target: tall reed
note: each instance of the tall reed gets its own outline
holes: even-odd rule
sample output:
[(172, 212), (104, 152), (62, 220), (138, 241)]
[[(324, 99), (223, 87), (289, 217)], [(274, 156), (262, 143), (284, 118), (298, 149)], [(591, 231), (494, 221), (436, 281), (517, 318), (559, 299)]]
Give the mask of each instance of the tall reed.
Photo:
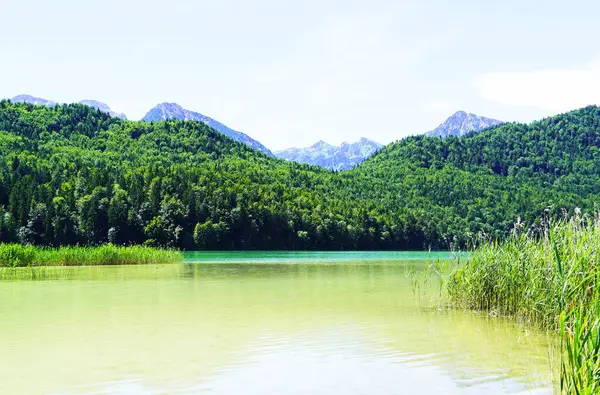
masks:
[(522, 321), (556, 331), (560, 334), (561, 348), (561, 369), (560, 391), (564, 394), (600, 394), (600, 290), (597, 286), (600, 279), (600, 218), (587, 218), (577, 215), (573, 218), (561, 220), (552, 226), (546, 225), (542, 232), (535, 235), (517, 230), (505, 241), (486, 241), (479, 244), (465, 264), (457, 266), (450, 274), (446, 283), (446, 289), (451, 304), (455, 307), (484, 311), (494, 315), (510, 316)]
[(121, 265), (156, 264), (181, 262), (182, 257), (180, 252), (173, 250), (164, 250), (142, 246), (134, 246), (124, 247), (112, 245), (105, 245), (93, 247), (68, 246), (56, 248), (51, 248), (31, 246), (24, 246), (17, 244), (0, 244), (0, 267), (13, 267), (64, 266)]
[(579, 305), (570, 311), (563, 312), (559, 318), (560, 326), (562, 358), (560, 369), (560, 389), (563, 394), (591, 395), (600, 393), (600, 311), (598, 303), (588, 308)]

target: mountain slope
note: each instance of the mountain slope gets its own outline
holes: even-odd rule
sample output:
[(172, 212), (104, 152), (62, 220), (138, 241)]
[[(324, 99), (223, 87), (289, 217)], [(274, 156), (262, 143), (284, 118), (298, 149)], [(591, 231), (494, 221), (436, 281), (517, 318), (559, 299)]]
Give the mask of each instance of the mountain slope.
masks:
[[(314, 165), (334, 170), (347, 170), (352, 168), (377, 152), (383, 146), (373, 141), (363, 138), (353, 144), (343, 143), (339, 148), (321, 141), (312, 146), (304, 148), (292, 148), (275, 152), (275, 156), (290, 161)], [(473, 132), (478, 132), (487, 128), (499, 125), (504, 122), (460, 111), (454, 114), (434, 130), (424, 134), (427, 136), (444, 138), (452, 136), (460, 137)]]
[[(218, 132), (201, 122), (166, 121), (154, 123), (123, 121), (80, 104), (45, 107), (0, 101), (0, 242), (21, 242), (45, 245), (114, 243), (119, 244), (141, 243), (195, 249), (313, 249), (368, 248), (371, 236), (365, 237), (363, 214), (368, 208), (363, 201), (344, 194), (343, 189), (331, 188), (336, 182), (334, 173), (269, 157)], [(338, 221), (344, 221), (344, 228), (337, 228)]]
[[(36, 105), (53, 106), (57, 105), (59, 103), (47, 99), (36, 97), (30, 95), (22, 94), (14, 97), (10, 99), (13, 103), (24, 103)], [(83, 100), (78, 103), (89, 106), (115, 117), (125, 120), (127, 119), (126, 115), (122, 113), (119, 114), (111, 110), (107, 104), (94, 100)]]
[(473, 135), (468, 135), (462, 138), (435, 139), (424, 136), (412, 136), (387, 146), (372, 158), (373, 162), (392, 161), (425, 168), (440, 167), (449, 165), (473, 172), (483, 171), (487, 173), (505, 176), (526, 176), (532, 179), (540, 178), (554, 180), (573, 174), (596, 176), (600, 174), (599, 150), (600, 144), (600, 109), (594, 105), (584, 108), (544, 119), (530, 124), (504, 123)]
[(211, 118), (199, 113), (187, 110), (175, 103), (161, 103), (156, 106), (147, 113), (142, 119), (142, 121), (149, 122), (157, 122), (167, 120), (174, 120), (187, 121), (191, 120), (201, 122), (236, 141), (243, 143), (272, 157), (273, 153), (260, 143), (243, 133), (234, 130)]
[(591, 106), (545, 119), (528, 125), (507, 123), (461, 138), (451, 137), (444, 139), (421, 136), (413, 136), (389, 145), (351, 171), (352, 175), (368, 182), (363, 198), (379, 200), (385, 207), (405, 208), (425, 221), (422, 226), (451, 240), (467, 240), (480, 234), (503, 238), (512, 228), (519, 217), (535, 232), (541, 231), (540, 217), (547, 215), (555, 218), (563, 215), (563, 208), (572, 214), (577, 207), (592, 215), (600, 194), (600, 108)]
[(460, 137), (471, 132), (478, 132), (484, 129), (502, 124), (504, 122), (497, 120), (478, 116), (474, 114), (463, 112), (465, 111), (458, 111), (435, 129), (424, 134), (428, 136), (444, 138), (451, 136), (455, 136)]
[(125, 114), (123, 113), (117, 113), (111, 110), (111, 108), (106, 104), (98, 101), (92, 100), (83, 100), (78, 103), (92, 107), (108, 114), (111, 116), (117, 117), (121, 119), (126, 120), (127, 118)]
[(592, 106), (526, 125), (505, 124), (461, 137), (435, 138), (417, 135), (389, 145), (349, 171), (335, 173), (316, 167), (269, 157), (227, 137), (201, 122), (166, 121), (154, 123), (124, 121), (81, 104), (48, 107), (0, 101), (0, 242), (21, 242), (45, 245), (114, 243), (159, 245), (191, 249), (446, 249), (453, 245), (466, 246), (481, 236), (499, 238), (507, 236), (519, 218), (530, 228), (526, 230), (543, 235), (546, 218), (561, 217), (563, 208), (572, 214), (577, 207), (586, 215), (593, 215), (600, 197), (600, 108)]
[(355, 166), (370, 156), (383, 146), (374, 141), (362, 137), (360, 140), (354, 143), (344, 143), (340, 146), (334, 146), (321, 141), (309, 147), (303, 148), (292, 148), (275, 152), (275, 156), (285, 160), (314, 165), (333, 170), (346, 170)]
[(30, 95), (23, 94), (14, 97), (10, 99), (12, 102), (19, 103), (25, 103), (37, 105), (53, 106), (57, 104), (56, 102), (42, 98), (35, 97)]

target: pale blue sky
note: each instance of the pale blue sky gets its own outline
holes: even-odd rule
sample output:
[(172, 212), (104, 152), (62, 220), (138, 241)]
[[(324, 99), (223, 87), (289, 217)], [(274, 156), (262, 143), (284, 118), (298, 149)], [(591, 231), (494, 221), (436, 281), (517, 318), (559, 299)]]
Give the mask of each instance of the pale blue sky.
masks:
[(139, 119), (158, 102), (175, 102), (216, 119), (255, 138), (273, 150), (295, 146), (306, 146), (322, 139), (334, 144), (365, 136), (384, 143), (432, 129), (457, 109), (508, 121), (528, 121), (589, 104), (600, 104), (600, 1), (457, 0), (342, 1), (218, 0), (129, 1), (125, 0), (27, 0), (3, 2), (0, 7), (0, 98), (26, 93), (62, 102), (96, 99), (107, 103), (113, 110), (126, 113), (130, 119)]

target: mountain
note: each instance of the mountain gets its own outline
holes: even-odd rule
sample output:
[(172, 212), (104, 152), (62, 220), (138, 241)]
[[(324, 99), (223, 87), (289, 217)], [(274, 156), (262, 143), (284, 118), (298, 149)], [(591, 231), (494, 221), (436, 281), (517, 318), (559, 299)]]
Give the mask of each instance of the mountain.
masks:
[(275, 152), (275, 156), (285, 160), (314, 165), (333, 170), (347, 170), (357, 165), (376, 152), (382, 145), (376, 142), (363, 137), (358, 141), (354, 143), (343, 143), (339, 146), (334, 146), (322, 141), (320, 141), (310, 147), (302, 148), (292, 148)]
[[(349, 144), (345, 143), (337, 147), (321, 141), (309, 147), (303, 148), (291, 148), (275, 152), (275, 156), (285, 160), (314, 165), (333, 170), (348, 170), (359, 164), (382, 148), (381, 144), (362, 137), (358, 142)], [(471, 132), (477, 132), (495, 126), (500, 125), (504, 122), (461, 111), (458, 111), (435, 129), (424, 134), (427, 136), (444, 138), (451, 136), (463, 136)]]
[[(53, 101), (42, 98), (35, 97), (30, 95), (22, 94), (24, 95), (19, 95), (12, 98), (10, 100), (15, 103), (25, 103), (37, 105), (54, 106), (59, 103)], [(92, 100), (83, 100), (78, 103), (89, 106), (106, 113), (112, 116), (120, 118), (126, 121), (127, 117), (123, 113), (119, 114), (111, 110), (107, 104), (98, 101)]]
[(429, 132), (425, 133), (427, 136), (445, 138), (445, 137), (454, 136), (460, 137), (471, 132), (478, 132), (484, 129), (502, 124), (504, 122), (497, 120), (478, 116), (474, 114), (463, 112), (465, 111), (458, 111), (435, 129)]
[(117, 117), (121, 119), (126, 120), (127, 118), (125, 114), (123, 113), (117, 113), (111, 110), (111, 108), (106, 104), (98, 101), (92, 100), (83, 100), (78, 103), (92, 107), (108, 114), (114, 117)]
[(13, 102), (18, 103), (25, 103), (39, 105), (49, 106), (53, 106), (57, 104), (56, 102), (42, 98), (35, 97), (30, 95), (23, 94), (14, 97), (11, 99), (9, 99)]
[(506, 123), (457, 139), (440, 139), (422, 135), (408, 137), (384, 147), (375, 155), (352, 170), (345, 176), (364, 180), (362, 198), (379, 200), (384, 207), (407, 210), (420, 223), (419, 228), (441, 235), (448, 240), (476, 240), (481, 236), (501, 239), (510, 232), (518, 219), (523, 220), (534, 235), (542, 231), (543, 217), (558, 218), (563, 217), (563, 210), (572, 215), (577, 207), (589, 215), (594, 215), (596, 203), (600, 196), (600, 108), (594, 105), (527, 124)]
[(311, 166), (304, 166), (267, 156), (218, 132), (204, 123), (169, 120), (161, 122), (125, 122), (82, 104), (63, 105), (50, 108), (0, 101), (0, 238), (0, 242), (21, 242), (41, 245), (88, 244), (143, 244), (192, 249), (341, 249), (366, 248), (380, 235), (367, 229), (375, 223), (364, 216), (377, 202), (367, 203), (337, 185), (337, 174)]
[(580, 210), (585, 220), (594, 219), (600, 194), (600, 107), (591, 106), (528, 124), (507, 123), (459, 138), (440, 139), (422, 135), (409, 137), (386, 146), (350, 170), (338, 173), (315, 167), (273, 158), (236, 142), (203, 123), (172, 120), (153, 123), (124, 121), (81, 104), (47, 107), (0, 101), (0, 241), (50, 245), (144, 244), (189, 249), (265, 249), (363, 250), (382, 249), (445, 249), (472, 245), (482, 238), (500, 239), (508, 236), (519, 219), (530, 234), (543, 235), (548, 222)]
[(262, 152), (267, 155), (273, 156), (273, 153), (259, 142), (245, 134), (234, 130), (215, 120), (202, 114), (185, 109), (175, 103), (167, 103), (166, 102), (157, 105), (146, 114), (141, 121), (150, 122), (157, 122), (166, 120), (197, 121), (201, 122), (236, 141), (246, 144), (252, 148)]

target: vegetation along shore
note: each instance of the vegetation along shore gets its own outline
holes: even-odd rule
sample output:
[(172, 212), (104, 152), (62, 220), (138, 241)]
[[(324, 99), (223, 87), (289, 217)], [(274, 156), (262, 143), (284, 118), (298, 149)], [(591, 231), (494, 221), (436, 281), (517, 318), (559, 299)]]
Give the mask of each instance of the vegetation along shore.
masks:
[[(507, 123), (461, 137), (412, 136), (386, 146), (350, 171), (337, 172), (273, 158), (220, 134), (203, 123), (191, 121), (136, 122), (123, 120), (81, 104), (48, 107), (0, 101), (0, 266), (15, 267), (96, 265), (122, 265), (177, 262), (183, 258), (175, 249), (200, 250), (288, 249), (337, 250), (447, 249), (450, 245), (465, 246), (484, 233), (490, 241), (478, 245), (469, 261), (451, 273), (445, 287), (453, 307), (479, 310), (522, 320), (560, 333), (563, 357), (561, 363), (561, 388), (564, 393), (597, 394), (600, 381), (599, 269), (600, 225), (594, 213), (600, 194), (600, 108), (591, 106), (528, 124)], [(530, 225), (526, 232), (512, 224), (517, 216)], [(575, 216), (567, 221), (562, 210), (576, 212)]]
[(578, 214), (574, 218), (561, 220), (552, 225), (545, 224), (544, 230), (540, 233), (524, 232), (518, 224), (514, 233), (504, 241), (487, 241), (478, 246), (466, 263), (452, 269), (444, 286), (452, 307), (482, 311), (494, 315), (506, 316), (559, 333), (561, 349), (559, 386), (561, 394), (600, 394), (600, 287), (600, 217), (586, 217)]
[(160, 249), (143, 246), (131, 246), (125, 247), (110, 245), (105, 245), (94, 247), (66, 246), (58, 248), (39, 247), (30, 245), (24, 246), (17, 244), (0, 244), (0, 267), (16, 268), (21, 267), (56, 266), (82, 266), (115, 265), (160, 264), (181, 262), (182, 258), (180, 251)]

